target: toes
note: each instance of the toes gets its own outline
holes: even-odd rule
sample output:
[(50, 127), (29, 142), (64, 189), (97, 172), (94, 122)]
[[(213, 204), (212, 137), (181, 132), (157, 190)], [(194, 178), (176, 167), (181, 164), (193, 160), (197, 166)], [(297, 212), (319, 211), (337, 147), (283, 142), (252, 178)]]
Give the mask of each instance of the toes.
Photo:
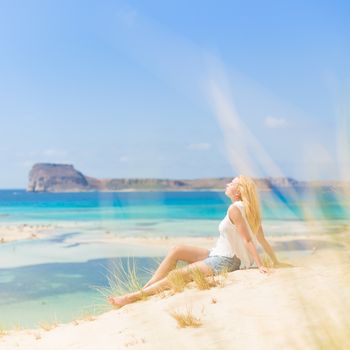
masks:
[(108, 297), (108, 302), (114, 305), (115, 303), (116, 305), (116, 298), (112, 296)]
[(112, 297), (112, 296), (108, 298), (109, 303), (116, 307), (122, 307), (124, 304), (121, 299), (121, 298), (116, 297)]
[(108, 299), (109, 303), (116, 307), (120, 308), (127, 304), (131, 302), (127, 296), (118, 297), (116, 296), (109, 296)]

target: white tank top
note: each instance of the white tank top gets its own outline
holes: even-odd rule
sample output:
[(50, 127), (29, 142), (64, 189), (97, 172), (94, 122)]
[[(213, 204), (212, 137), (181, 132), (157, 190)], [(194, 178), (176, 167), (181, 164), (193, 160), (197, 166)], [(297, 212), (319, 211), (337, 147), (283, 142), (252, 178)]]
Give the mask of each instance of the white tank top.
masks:
[[(209, 256), (217, 255), (222, 256), (228, 257), (232, 257), (235, 255), (241, 260), (241, 264), (240, 268), (245, 269), (253, 266), (255, 262), (253, 258), (249, 252), (245, 244), (243, 239), (237, 230), (236, 226), (231, 221), (227, 210), (226, 216), (224, 218), (220, 223), (218, 227), (219, 227), (220, 236), (217, 240), (216, 244), (210, 251)], [(248, 228), (249, 233), (255, 246), (257, 247), (257, 240), (255, 234), (253, 234), (246, 218), (244, 207), (244, 203), (241, 201), (236, 201), (232, 204), (238, 208), (239, 208), (246, 223)]]

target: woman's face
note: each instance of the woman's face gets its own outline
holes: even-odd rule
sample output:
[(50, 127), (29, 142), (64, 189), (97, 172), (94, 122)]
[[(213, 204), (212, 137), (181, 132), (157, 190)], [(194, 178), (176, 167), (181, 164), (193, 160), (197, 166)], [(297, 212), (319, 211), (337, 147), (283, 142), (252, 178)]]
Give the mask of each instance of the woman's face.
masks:
[(230, 198), (234, 200), (235, 200), (239, 199), (240, 195), (239, 191), (238, 186), (239, 181), (237, 177), (236, 177), (229, 183), (226, 186), (225, 194)]

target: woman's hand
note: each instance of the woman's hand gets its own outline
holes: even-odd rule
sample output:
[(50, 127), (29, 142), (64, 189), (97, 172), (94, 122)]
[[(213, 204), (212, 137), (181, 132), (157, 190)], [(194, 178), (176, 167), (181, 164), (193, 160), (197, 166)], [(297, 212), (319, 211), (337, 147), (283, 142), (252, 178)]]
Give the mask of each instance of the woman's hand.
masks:
[(275, 268), (280, 268), (293, 267), (293, 265), (291, 265), (291, 264), (278, 261), (274, 263), (273, 266)]
[(268, 268), (262, 265), (259, 267), (259, 271), (262, 273), (269, 273), (270, 272)]

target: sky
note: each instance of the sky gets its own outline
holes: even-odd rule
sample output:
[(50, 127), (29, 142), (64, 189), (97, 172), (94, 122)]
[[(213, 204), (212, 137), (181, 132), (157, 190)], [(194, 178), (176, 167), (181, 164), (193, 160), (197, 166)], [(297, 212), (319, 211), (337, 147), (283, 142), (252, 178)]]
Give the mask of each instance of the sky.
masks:
[(39, 162), (68, 163), (87, 175), (100, 178), (146, 177), (182, 179), (231, 176), (245, 174), (258, 177), (269, 176), (286, 176), (301, 180), (349, 179), (350, 159), (349, 141), (350, 43), (349, 5), (347, 1), (298, 0), (288, 1), (235, 0), (227, 1), (132, 1), (0, 0), (0, 184), (0, 188), (25, 188), (32, 165)]

